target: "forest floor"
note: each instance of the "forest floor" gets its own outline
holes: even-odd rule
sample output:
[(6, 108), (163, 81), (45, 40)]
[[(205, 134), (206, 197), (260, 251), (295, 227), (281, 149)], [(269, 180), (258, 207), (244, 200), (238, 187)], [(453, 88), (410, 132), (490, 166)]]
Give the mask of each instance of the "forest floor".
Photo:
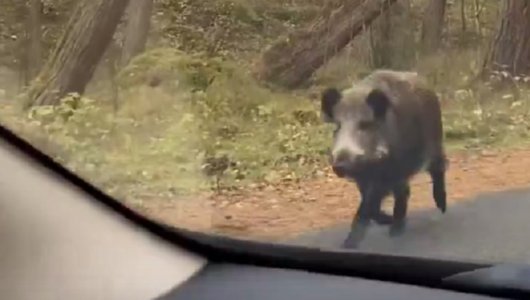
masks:
[[(358, 193), (354, 185), (335, 177), (328, 168), (324, 177), (296, 182), (284, 182), (274, 185), (253, 186), (242, 190), (206, 195), (189, 199), (179, 199), (172, 201), (152, 199), (146, 199), (137, 208), (153, 218), (175, 226), (197, 230), (224, 234), (240, 238), (266, 240), (278, 240), (292, 237), (305, 232), (324, 228), (341, 223), (349, 222), (358, 204)], [(530, 148), (508, 150), (492, 150), (477, 152), (457, 152), (450, 155), (450, 165), (447, 174), (448, 210), (456, 203), (463, 201), (472, 201), (477, 194), (530, 186)], [(435, 207), (431, 194), (431, 182), (427, 174), (420, 174), (412, 181), (412, 196), (409, 205), (410, 211), (433, 208)], [(390, 197), (385, 201), (385, 211), (390, 208), (392, 202)]]

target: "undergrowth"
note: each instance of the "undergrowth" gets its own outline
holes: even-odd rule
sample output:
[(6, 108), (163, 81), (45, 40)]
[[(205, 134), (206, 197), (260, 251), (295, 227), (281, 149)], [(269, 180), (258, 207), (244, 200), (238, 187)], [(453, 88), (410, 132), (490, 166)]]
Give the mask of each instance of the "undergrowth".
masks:
[[(310, 101), (307, 97), (271, 91), (255, 83), (243, 68), (228, 60), (208, 58), (197, 54), (191, 55), (172, 49), (154, 49), (137, 58), (119, 74), (118, 82), (121, 90), (120, 108), (116, 113), (107, 102), (73, 94), (64, 98), (60, 105), (37, 107), (20, 117), (21, 112), (14, 107), (6, 105), (0, 111), (6, 123), (62, 163), (117, 196), (130, 200), (154, 197), (171, 199), (177, 195), (200, 192), (213, 187), (219, 178), (222, 188), (246, 186), (257, 183), (272, 183), (322, 175), (327, 162), (327, 150), (330, 144), (332, 127), (319, 121), (318, 101)], [(474, 88), (444, 89), (439, 75), (427, 74), (431, 80), (437, 78), (437, 89), (442, 91), (445, 133), (448, 146), (453, 149), (478, 148), (486, 146), (513, 145), (528, 138), (530, 126), (528, 95), (521, 86), (515, 95), (512, 90), (498, 91), (486, 85)], [(448, 77), (464, 82), (467, 73), (456, 72)], [(153, 76), (160, 76), (161, 83), (154, 87), (147, 84)]]

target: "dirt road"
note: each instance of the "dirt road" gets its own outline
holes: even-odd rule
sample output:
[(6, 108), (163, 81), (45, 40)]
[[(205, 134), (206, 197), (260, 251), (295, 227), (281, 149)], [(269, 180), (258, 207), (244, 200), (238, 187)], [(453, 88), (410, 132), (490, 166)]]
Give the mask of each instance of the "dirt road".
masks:
[[(150, 216), (176, 226), (231, 235), (241, 238), (268, 240), (283, 239), (306, 232), (324, 228), (350, 220), (358, 204), (358, 193), (354, 185), (337, 178), (327, 169), (326, 176), (322, 178), (296, 182), (287, 182), (272, 186), (257, 187), (230, 193), (199, 198), (176, 200), (171, 202), (152, 200), (144, 201), (142, 207), (137, 207)], [(530, 149), (497, 152), (457, 153), (450, 156), (450, 166), (447, 176), (448, 202), (449, 208), (456, 202), (466, 201), (477, 194), (519, 187), (530, 186)], [(414, 179), (412, 186), (412, 197), (409, 206), (411, 210), (417, 210), (434, 207), (431, 192), (430, 178), (424, 173)], [(390, 207), (392, 202), (389, 197), (385, 203), (386, 210)]]

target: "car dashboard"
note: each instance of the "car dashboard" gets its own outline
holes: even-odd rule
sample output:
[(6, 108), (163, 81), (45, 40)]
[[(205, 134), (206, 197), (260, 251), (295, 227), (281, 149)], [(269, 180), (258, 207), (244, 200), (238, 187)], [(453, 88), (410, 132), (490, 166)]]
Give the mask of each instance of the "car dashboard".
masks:
[(351, 277), (331, 275), (300, 271), (275, 268), (268, 268), (244, 265), (230, 264), (209, 264), (194, 277), (158, 299), (168, 300), (181, 299), (230, 300), (228, 299), (281, 300), (301, 299), (309, 300), (334, 299), (338, 300), (355, 299), (378, 300), (406, 300), (413, 299), (436, 300), (440, 299), (455, 300), (472, 300), (493, 299), (487, 296), (476, 295), (444, 290)]

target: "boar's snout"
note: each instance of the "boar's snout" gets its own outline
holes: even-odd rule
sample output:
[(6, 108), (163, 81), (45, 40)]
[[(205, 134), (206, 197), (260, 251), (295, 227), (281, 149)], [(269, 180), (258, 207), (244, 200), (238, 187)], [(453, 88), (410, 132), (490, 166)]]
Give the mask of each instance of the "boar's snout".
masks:
[(342, 178), (346, 176), (348, 172), (348, 167), (349, 167), (347, 162), (337, 162), (332, 165), (332, 169), (335, 174), (339, 177)]
[(346, 151), (341, 151), (338, 155), (333, 158), (332, 165), (332, 169), (335, 174), (340, 178), (347, 177), (354, 177), (365, 169), (364, 165), (366, 164), (366, 160), (364, 156), (360, 155), (353, 155)]

